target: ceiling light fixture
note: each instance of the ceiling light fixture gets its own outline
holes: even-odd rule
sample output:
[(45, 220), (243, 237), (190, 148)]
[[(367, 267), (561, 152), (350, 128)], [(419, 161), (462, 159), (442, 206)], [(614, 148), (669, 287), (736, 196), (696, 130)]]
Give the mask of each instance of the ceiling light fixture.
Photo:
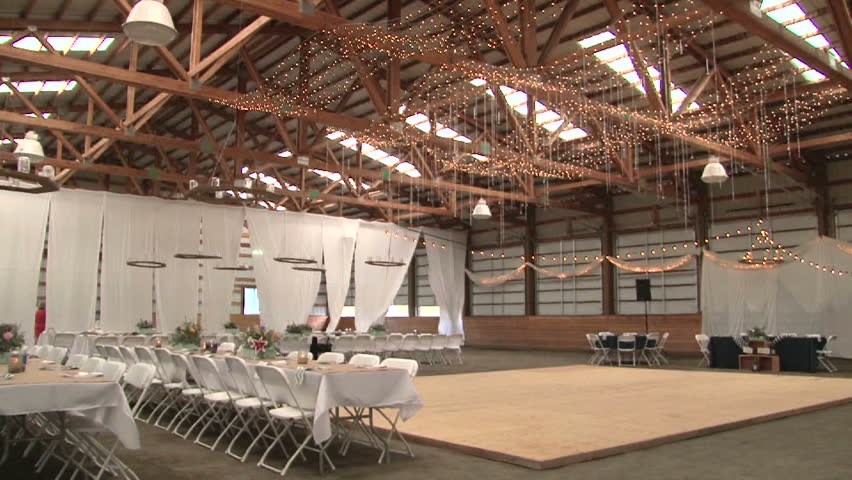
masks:
[(480, 198), (473, 210), (471, 217), (475, 220), (485, 220), (490, 219), (492, 215), (489, 206), (484, 198)]
[(128, 14), (126, 22), (122, 26), (123, 30), (129, 39), (142, 45), (155, 46), (164, 46), (171, 42), (177, 34), (171, 15), (167, 7), (163, 4), (163, 0), (141, 0), (136, 3)]
[(719, 158), (715, 156), (708, 157), (708, 162), (703, 171), (701, 179), (704, 183), (713, 184), (719, 184), (724, 182), (728, 179), (728, 175), (724, 167), (720, 162)]

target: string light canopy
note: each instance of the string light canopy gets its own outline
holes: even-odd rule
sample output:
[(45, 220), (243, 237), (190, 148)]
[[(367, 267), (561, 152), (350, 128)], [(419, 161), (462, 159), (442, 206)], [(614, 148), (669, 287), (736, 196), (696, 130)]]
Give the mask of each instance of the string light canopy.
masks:
[(708, 157), (708, 162), (703, 171), (701, 179), (704, 183), (713, 184), (719, 184), (724, 182), (728, 179), (728, 175), (724, 167), (720, 162), (719, 158), (715, 156)]
[(472, 219), (477, 220), (485, 220), (490, 219), (492, 215), (489, 206), (484, 198), (480, 198), (477, 203), (473, 210), (471, 215)]
[(161, 0), (141, 0), (136, 3), (128, 14), (126, 22), (122, 25), (124, 33), (133, 41), (140, 44), (150, 46), (164, 46), (171, 42), (177, 34), (170, 12)]

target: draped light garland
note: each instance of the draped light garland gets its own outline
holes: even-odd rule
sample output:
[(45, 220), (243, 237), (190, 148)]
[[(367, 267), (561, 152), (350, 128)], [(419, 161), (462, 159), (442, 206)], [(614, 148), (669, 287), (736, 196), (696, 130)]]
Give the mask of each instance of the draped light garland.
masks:
[(659, 273), (666, 272), (678, 269), (684, 266), (690, 262), (696, 257), (692, 253), (684, 256), (672, 259), (659, 265), (649, 266), (638, 266), (629, 262), (625, 262), (612, 256), (607, 256), (606, 259), (611, 263), (620, 269), (629, 271), (635, 273), (640, 273), (644, 274), (651, 273)]
[(741, 270), (750, 270), (754, 271), (759, 270), (764, 270), (776, 268), (784, 264), (779, 262), (761, 263), (743, 263), (739, 261), (733, 261), (723, 258), (718, 254), (712, 252), (704, 248), (703, 254), (704, 258), (726, 269)]
[(531, 268), (541, 275), (551, 278), (555, 278), (563, 280), (570, 278), (584, 276), (589, 274), (601, 265), (604, 259), (600, 259), (584, 267), (571, 273), (565, 272), (559, 272), (538, 266), (529, 262), (524, 263), (512, 271), (504, 274), (491, 277), (485, 277), (484, 275), (475, 273), (466, 268), (465, 271), (469, 278), (478, 285), (491, 287), (500, 285), (513, 280), (517, 280), (523, 277), (527, 268)]

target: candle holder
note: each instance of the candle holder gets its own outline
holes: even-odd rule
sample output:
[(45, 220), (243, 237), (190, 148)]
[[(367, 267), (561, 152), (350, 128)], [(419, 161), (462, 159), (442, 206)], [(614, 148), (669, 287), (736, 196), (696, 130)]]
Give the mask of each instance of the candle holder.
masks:
[(155, 347), (158, 348), (162, 348), (163, 344), (162, 340), (161, 338), (157, 338), (155, 341)]
[(298, 364), (306, 365), (308, 362), (310, 354), (309, 353), (304, 351), (300, 351), (298, 355), (297, 360)]
[(24, 372), (25, 368), (24, 362), (21, 354), (17, 352), (13, 352), (10, 356), (8, 362), (8, 373), (12, 374)]

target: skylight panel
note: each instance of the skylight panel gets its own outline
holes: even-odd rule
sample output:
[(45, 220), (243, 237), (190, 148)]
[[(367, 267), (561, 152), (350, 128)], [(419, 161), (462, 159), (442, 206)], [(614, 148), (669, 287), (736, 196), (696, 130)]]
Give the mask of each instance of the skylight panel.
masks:
[(471, 154), (470, 156), (477, 160), (478, 161), (483, 162), (488, 160), (488, 157), (484, 155), (478, 154)]
[(397, 157), (392, 155), (388, 155), (388, 156), (378, 159), (379, 162), (386, 166), (390, 166), (399, 163), (400, 159)]
[(380, 149), (375, 149), (366, 153), (367, 156), (375, 160), (379, 160), (379, 159), (387, 157), (389, 154), (386, 152)]
[(88, 51), (90, 52), (96, 50), (101, 43), (101, 39), (97, 37), (79, 37), (73, 44), (72, 50), (77, 51)]
[(428, 122), (424, 122), (416, 125), (414, 127), (424, 132), (430, 132), (431, 128), (431, 126)]
[(427, 116), (421, 113), (417, 113), (408, 117), (407, 117), (405, 121), (410, 125), (415, 125), (419, 124), (428, 120)]
[(628, 73), (622, 74), (622, 77), (631, 85), (640, 83), (642, 81), (641, 80), (638, 73), (635, 70)]
[(605, 42), (617, 38), (611, 31), (605, 31), (600, 33), (584, 39), (579, 42), (580, 46), (584, 48), (587, 48), (598, 45)]
[(816, 70), (811, 69), (806, 71), (802, 72), (802, 74), (807, 81), (813, 82), (823, 80), (827, 77)]
[(413, 178), (417, 178), (421, 177), (421, 173), (418, 170), (414, 169), (403, 173)]
[(472, 143), (472, 140), (468, 137), (463, 135), (459, 135), (453, 138), (455, 139), (453, 140), (458, 141), (464, 143)]
[(632, 60), (628, 57), (623, 57), (616, 60), (614, 60), (606, 64), (611, 68), (611, 69), (618, 73), (622, 73), (627, 72), (634, 71)]
[(395, 170), (399, 171), (401, 173), (405, 173), (414, 169), (416, 168), (410, 163), (408, 162), (400, 162), (395, 168)]
[(5, 35), (0, 35), (0, 44), (4, 44), (8, 42), (13, 37)]
[(111, 45), (114, 41), (114, 37), (104, 37), (98, 47), (97, 46), (97, 51), (104, 51), (108, 50)]
[(334, 141), (339, 139), (345, 136), (346, 135), (342, 132), (340, 131), (336, 131), (326, 135), (327, 140), (328, 139)]
[(587, 133), (583, 130), (579, 128), (571, 128), (560, 133), (558, 137), (564, 140), (569, 141), (574, 140), (586, 137)]
[(829, 46), (830, 44), (824, 35), (820, 34), (805, 39), (806, 42), (816, 48), (822, 49)]
[(471, 79), (470, 84), (477, 87), (482, 86), (483, 86), (488, 82), (485, 80), (480, 78), (476, 78), (472, 80)]
[(373, 151), (377, 148), (367, 143), (365, 143), (361, 142), (361, 153), (364, 154), (368, 154)]
[(777, 22), (784, 24), (804, 17), (807, 15), (797, 3), (794, 3), (789, 5), (767, 12), (767, 16), (768, 16)]
[[(64, 36), (51, 36), (47, 38), (48, 43), (55, 49), (61, 52), (63, 52), (70, 49), (71, 46), (74, 41), (74, 37)], [(37, 42), (40, 48), (41, 43), (37, 41)], [(99, 38), (95, 39), (99, 42), (100, 40)], [(86, 50), (90, 50), (90, 48)]]
[(818, 29), (811, 19), (807, 19), (790, 25), (789, 24), (786, 28), (798, 36), (802, 36), (811, 35), (818, 33)]
[[(78, 52), (83, 52), (106, 51), (113, 42), (115, 38), (111, 37), (79, 36), (80, 37), (61, 36), (46, 36), (47, 42), (55, 49), (61, 52), (69, 51)], [(41, 51), (46, 50), (37, 37), (28, 36), (20, 39), (12, 45), (18, 48), (34, 51)], [(4, 43), (11, 37), (6, 37), (5, 42), (0, 36), (0, 43)]]
[(459, 132), (457, 132), (451, 128), (447, 127), (444, 127), (437, 131), (436, 134), (438, 137), (447, 138), (453, 138), (457, 136)]
[(36, 51), (41, 50), (42, 46), (39, 40), (34, 37), (29, 36), (20, 39), (13, 44), (14, 47), (29, 50)]
[(540, 125), (550, 124), (552, 122), (559, 119), (560, 115), (555, 112), (551, 110), (547, 110), (536, 114), (535, 122)]
[(508, 104), (514, 107), (520, 105), (525, 105), (527, 101), (527, 96), (525, 92), (519, 91), (515, 91), (515, 92), (507, 96), (506, 100)]
[(608, 48), (598, 52), (594, 53), (594, 56), (604, 63), (608, 63), (614, 60), (628, 55), (626, 48), (622, 43), (613, 47)]
[(339, 142), (339, 143), (345, 147), (350, 148), (354, 147), (358, 142), (357, 138), (351, 137)]
[(291, 157), (292, 155), (292, 153), (290, 151), (286, 150), (283, 151), (278, 153), (277, 155), (280, 157), (285, 157), (283, 158)]
[(564, 121), (562, 120), (552, 122), (548, 123), (542, 125), (543, 128), (551, 132), (553, 132), (560, 128)]

